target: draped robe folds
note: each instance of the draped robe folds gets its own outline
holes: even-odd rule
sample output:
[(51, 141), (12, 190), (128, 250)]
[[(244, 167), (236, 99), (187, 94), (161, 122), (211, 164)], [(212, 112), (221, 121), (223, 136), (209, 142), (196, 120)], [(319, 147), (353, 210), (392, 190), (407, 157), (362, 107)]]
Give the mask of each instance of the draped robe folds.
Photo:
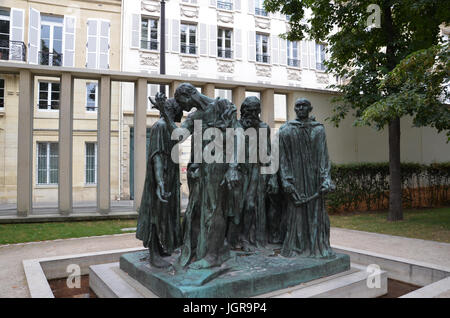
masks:
[[(229, 200), (233, 195), (234, 191), (229, 191), (226, 183), (221, 184), (230, 165), (229, 163), (206, 163), (204, 157), (201, 163), (190, 163), (198, 168), (198, 177), (194, 179), (189, 178), (189, 188), (190, 192), (188, 205), (185, 214), (184, 240), (179, 261), (180, 266), (185, 266), (192, 262), (194, 258), (198, 260), (208, 257), (216, 258), (220, 264), (229, 257), (229, 247), (226, 240), (226, 231), (228, 218), (234, 215)], [(189, 115), (182, 127), (187, 129), (192, 133), (194, 129), (194, 121), (202, 120), (202, 137), (207, 128), (219, 128), (223, 137), (223, 149), (225, 150), (226, 135), (225, 128), (234, 128), (237, 121), (235, 117), (235, 106), (231, 104), (230, 109), (234, 112), (233, 119), (227, 126), (223, 128), (223, 112), (220, 108), (216, 99), (203, 110), (199, 109)], [(198, 136), (193, 135), (191, 141), (191, 162), (194, 162), (194, 155), (195, 147), (193, 143)], [(211, 141), (203, 139), (202, 144), (202, 152)]]
[[(280, 128), (279, 133), (280, 167), (280, 180), (282, 187), (285, 182), (292, 183), (300, 196), (310, 197), (319, 192), (321, 186), (329, 187), (331, 183), (330, 172), (330, 164), (326, 142), (325, 130), (322, 124), (311, 119), (304, 122), (296, 120), (289, 121)], [(325, 208), (325, 204), (323, 195), (297, 207), (294, 203), (289, 194), (285, 193), (287, 206), (286, 211), (287, 232), (282, 246), (281, 255), (287, 257), (297, 255), (306, 257), (329, 258), (335, 255), (330, 246), (330, 224), (328, 215)]]
[[(268, 238), (267, 234), (266, 203), (266, 187), (269, 175), (261, 174), (261, 166), (264, 166), (259, 158), (256, 163), (250, 162), (250, 155), (252, 150), (256, 152), (258, 158), (260, 157), (259, 151), (260, 143), (259, 129), (263, 128), (267, 130), (267, 136), (266, 140), (268, 157), (270, 154), (270, 128), (265, 122), (260, 122), (258, 127), (256, 128), (257, 134), (256, 142), (251, 143), (246, 137), (245, 146), (245, 163), (241, 164), (241, 169), (243, 178), (242, 191), (243, 195), (241, 209), (242, 216), (240, 217), (241, 223), (240, 227), (242, 238), (251, 244), (257, 247), (264, 247), (267, 243)], [(248, 200), (254, 200), (254, 210), (247, 210), (245, 202)], [(252, 149), (255, 145), (257, 149)]]
[[(163, 119), (159, 119), (152, 127), (150, 133), (150, 141), (148, 154), (146, 176), (139, 213), (136, 235), (137, 238), (143, 241), (144, 248), (151, 246), (151, 241), (154, 230), (156, 234), (161, 251), (166, 254), (171, 254), (178, 247), (182, 244), (182, 238), (180, 222), (180, 184), (179, 165), (171, 160), (171, 152), (173, 147), (178, 147), (176, 141), (172, 141), (170, 133)], [(158, 154), (162, 160), (164, 172), (163, 174), (165, 191), (171, 193), (167, 203), (161, 202), (156, 195), (157, 183), (154, 170), (153, 159)]]

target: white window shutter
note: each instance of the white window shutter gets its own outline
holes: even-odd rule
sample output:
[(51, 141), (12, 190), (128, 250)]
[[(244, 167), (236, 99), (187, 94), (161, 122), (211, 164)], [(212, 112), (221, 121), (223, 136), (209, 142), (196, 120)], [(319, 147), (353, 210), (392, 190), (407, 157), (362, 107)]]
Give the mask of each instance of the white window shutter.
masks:
[(242, 33), (240, 29), (234, 29), (234, 38), (235, 54), (235, 59), (241, 60), (242, 58)]
[(203, 23), (200, 23), (199, 32), (199, 51), (200, 55), (204, 55), (204, 56), (208, 54), (208, 44), (207, 29), (207, 25)]
[(86, 67), (89, 68), (97, 68), (97, 63), (98, 57), (97, 52), (99, 51), (97, 47), (98, 27), (98, 21), (93, 19), (88, 19), (87, 24), (87, 30), (86, 59)]
[(170, 48), (168, 47), (170, 46), (169, 37), (170, 32), (169, 31), (169, 19), (166, 18), (165, 21), (165, 52), (170, 52)]
[(241, 11), (241, 0), (234, 0), (234, 10), (237, 11)]
[(209, 0), (209, 6), (214, 7), (216, 7), (216, 0)]
[(180, 49), (180, 21), (178, 20), (172, 20), (172, 52), (177, 53), (179, 53)]
[(302, 40), (301, 43), (301, 64), (302, 68), (309, 68), (309, 58), (307, 41), (306, 40)]
[(248, 31), (248, 61), (252, 61), (252, 62), (256, 61), (256, 35), (255, 31)]
[(28, 40), (29, 38), (28, 49), (28, 62), (31, 64), (38, 64), (38, 59), (40, 31), (40, 12), (30, 7), (29, 26), (29, 33)]
[(209, 48), (209, 56), (214, 57), (218, 56), (217, 55), (217, 26), (215, 25), (210, 25), (209, 40), (210, 45)]
[(280, 38), (280, 61), (280, 65), (287, 65), (287, 40), (285, 39)]
[(140, 47), (139, 42), (140, 44), (140, 30), (141, 18), (140, 14), (132, 14), (132, 26), (131, 31), (132, 29), (131, 44), (131, 48), (138, 48)]
[(68, 67), (74, 67), (75, 55), (75, 46), (76, 22), (76, 18), (72, 16), (64, 16), (64, 43), (63, 62), (63, 66)]
[[(10, 26), (10, 40), (13, 41), (24, 42), (24, 10), (22, 9), (12, 8), (10, 13), (11, 17)], [(22, 57), (23, 51), (23, 46), (19, 43), (10, 43), (10, 60), (12, 60), (14, 55), (17, 59), (17, 55), (18, 56)]]
[(102, 20), (103, 21), (98, 21), (100, 22), (99, 43), (99, 68), (102, 69), (109, 69), (109, 62), (110, 40), (110, 23), (111, 22)]
[(255, 7), (254, 0), (248, 0), (248, 13), (251, 14), (255, 14)]
[(279, 64), (279, 57), (278, 59), (279, 54), (279, 50), (278, 46), (279, 42), (279, 38), (277, 35), (273, 35), (271, 36), (272, 50), (272, 64)]
[(316, 69), (316, 63), (315, 42), (314, 40), (312, 41), (308, 41), (309, 45), (309, 60), (310, 68), (312, 69)]

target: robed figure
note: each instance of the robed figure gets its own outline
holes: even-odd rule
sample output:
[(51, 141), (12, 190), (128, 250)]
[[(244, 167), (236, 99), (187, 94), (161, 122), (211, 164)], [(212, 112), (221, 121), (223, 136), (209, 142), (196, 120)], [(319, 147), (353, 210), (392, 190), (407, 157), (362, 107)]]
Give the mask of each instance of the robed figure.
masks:
[(295, 104), (296, 119), (289, 121), (279, 128), (280, 179), (281, 187), (287, 200), (286, 205), (286, 220), (287, 230), (282, 247), (281, 255), (287, 257), (298, 256), (322, 258), (329, 258), (335, 255), (330, 246), (330, 224), (328, 215), (325, 208), (324, 195), (334, 188), (330, 176), (330, 162), (327, 147), (324, 126), (308, 116), (312, 109), (311, 103), (305, 99), (298, 99)]
[[(233, 195), (235, 186), (240, 182), (240, 175), (237, 162), (226, 162), (225, 156), (220, 156), (220, 150), (225, 149), (226, 135), (226, 129), (235, 127), (237, 123), (236, 108), (232, 103), (225, 99), (213, 99), (198, 92), (194, 86), (188, 83), (182, 83), (175, 91), (175, 98), (185, 111), (189, 111), (194, 107), (196, 108), (181, 125), (181, 133), (185, 139), (192, 133), (191, 162), (188, 167), (188, 180), (190, 191), (189, 200), (184, 217), (184, 240), (178, 263), (183, 267), (187, 265), (193, 269), (200, 269), (219, 266), (230, 257), (230, 248), (226, 239), (226, 230), (229, 217), (233, 217), (233, 209), (230, 203), (230, 199)], [(157, 95), (157, 100), (163, 100), (165, 96)], [(221, 158), (217, 160), (209, 160), (217, 155)], [(169, 123), (172, 128), (176, 129), (173, 123)], [(214, 143), (219, 147), (211, 147)], [(205, 158), (205, 154), (209, 154), (209, 158)]]
[[(242, 129), (243, 135), (241, 143), (246, 148), (243, 149), (244, 161), (240, 163), (240, 170), (242, 173), (242, 181), (238, 188), (242, 196), (236, 199), (240, 202), (239, 207), (234, 214), (235, 216), (229, 223), (228, 234), (228, 238), (231, 244), (236, 248), (240, 247), (245, 251), (252, 251), (256, 248), (260, 248), (266, 245), (268, 240), (266, 210), (266, 185), (270, 175), (261, 173), (261, 166), (269, 165), (270, 155), (270, 127), (260, 119), (261, 107), (260, 100), (254, 96), (250, 96), (245, 98), (240, 108), (241, 116), (238, 122), (238, 127)], [(260, 156), (265, 153), (264, 159)]]
[[(172, 254), (174, 250), (182, 244), (182, 236), (180, 224), (180, 174), (178, 161), (174, 161), (171, 157), (172, 149), (178, 147), (177, 141), (171, 139), (171, 133), (165, 120), (161, 118), (151, 127), (150, 134), (150, 142), (148, 152), (146, 175), (139, 212), (136, 235), (137, 238), (143, 241), (143, 246), (149, 248), (151, 265), (157, 267), (167, 267), (171, 265), (161, 257)], [(164, 105), (167, 115), (171, 117), (173, 121), (180, 121), (182, 114), (182, 110), (173, 98), (165, 101)]]

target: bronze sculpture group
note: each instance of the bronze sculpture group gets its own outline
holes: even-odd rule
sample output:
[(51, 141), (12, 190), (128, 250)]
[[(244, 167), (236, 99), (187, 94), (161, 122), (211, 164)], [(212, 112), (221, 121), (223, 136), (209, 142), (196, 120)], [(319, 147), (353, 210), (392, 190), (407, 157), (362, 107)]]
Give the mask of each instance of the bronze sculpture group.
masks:
[[(217, 133), (215, 139), (216, 145), (226, 148), (227, 129), (257, 130), (256, 138), (265, 140), (268, 147), (264, 151), (271, 155), (269, 126), (260, 120), (261, 104), (257, 97), (247, 97), (240, 107), (241, 117), (237, 120), (236, 107), (229, 100), (217, 98), (213, 99), (199, 93), (195, 87), (188, 83), (183, 83), (176, 89), (174, 98), (168, 99), (159, 92), (154, 99), (149, 99), (161, 113), (161, 117), (151, 128), (146, 177), (139, 215), (136, 235), (149, 250), (151, 267), (165, 268), (172, 265), (163, 258), (173, 253), (177, 248), (181, 248), (177, 262), (182, 268), (197, 269), (213, 268), (221, 265), (230, 258), (230, 250), (237, 250), (251, 253), (278, 243), (281, 257), (294, 257), (333, 258), (334, 254), (329, 243), (329, 219), (325, 209), (324, 195), (334, 187), (330, 177), (330, 167), (324, 127), (309, 115), (313, 107), (307, 99), (298, 99), (293, 107), (298, 118), (286, 122), (279, 130), (279, 169), (272, 174), (261, 174), (261, 167), (267, 164), (260, 161), (261, 149), (255, 149), (258, 156), (256, 161), (249, 160), (252, 146), (259, 143), (252, 143), (245, 137), (243, 144), (245, 161), (238, 161), (237, 149), (231, 161), (211, 162), (194, 160), (195, 152), (208, 150), (209, 140), (201, 140), (201, 147), (195, 144), (195, 125), (200, 122), (202, 135), (212, 127)], [(184, 111), (190, 111), (194, 106), (196, 110), (190, 113), (180, 126), (193, 135), (190, 160), (187, 171), (189, 191), (189, 201), (181, 223), (179, 165), (170, 157), (179, 140), (172, 140), (172, 134)]]

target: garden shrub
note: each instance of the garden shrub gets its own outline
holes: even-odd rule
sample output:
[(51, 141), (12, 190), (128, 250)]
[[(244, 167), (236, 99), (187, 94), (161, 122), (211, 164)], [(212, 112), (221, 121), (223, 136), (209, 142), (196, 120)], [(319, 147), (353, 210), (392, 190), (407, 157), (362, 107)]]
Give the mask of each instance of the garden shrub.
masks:
[[(327, 204), (330, 212), (353, 211), (383, 210), (388, 209), (389, 201), (389, 163), (382, 163), (332, 164), (331, 174), (332, 178), (336, 185), (336, 191), (327, 195)], [(450, 162), (443, 163), (435, 163), (427, 165), (414, 163), (401, 163), (402, 183), (402, 198), (404, 207), (409, 208), (434, 207), (450, 204)]]

